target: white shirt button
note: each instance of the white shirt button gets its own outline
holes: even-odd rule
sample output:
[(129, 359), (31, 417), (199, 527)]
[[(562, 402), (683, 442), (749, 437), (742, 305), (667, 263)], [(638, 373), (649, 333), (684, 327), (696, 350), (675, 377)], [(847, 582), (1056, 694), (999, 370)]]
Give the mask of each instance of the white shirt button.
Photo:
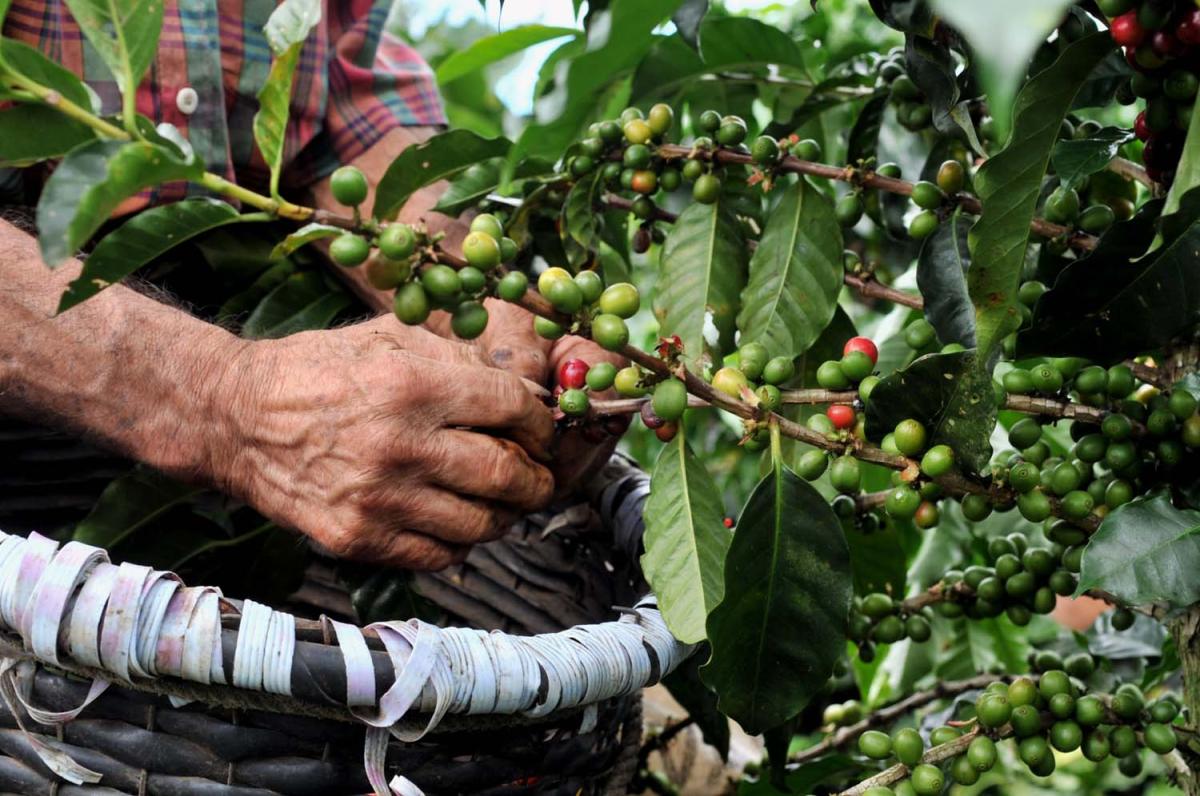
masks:
[(198, 94), (191, 86), (182, 88), (177, 92), (176, 99), (176, 104), (179, 111), (185, 115), (190, 115), (195, 112), (198, 106)]

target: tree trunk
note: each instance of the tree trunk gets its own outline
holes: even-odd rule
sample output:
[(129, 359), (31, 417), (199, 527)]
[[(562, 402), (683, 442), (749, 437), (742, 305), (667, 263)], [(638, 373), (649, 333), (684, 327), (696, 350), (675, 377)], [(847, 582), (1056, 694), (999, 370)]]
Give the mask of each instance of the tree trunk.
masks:
[[(1194, 605), (1182, 616), (1170, 623), (1170, 627), (1182, 666), (1183, 698), (1187, 711), (1187, 725), (1194, 727), (1200, 717), (1200, 605)], [(1178, 750), (1191, 771), (1190, 775), (1181, 777), (1180, 784), (1187, 796), (1200, 796), (1200, 738), (1194, 735), (1183, 735)]]

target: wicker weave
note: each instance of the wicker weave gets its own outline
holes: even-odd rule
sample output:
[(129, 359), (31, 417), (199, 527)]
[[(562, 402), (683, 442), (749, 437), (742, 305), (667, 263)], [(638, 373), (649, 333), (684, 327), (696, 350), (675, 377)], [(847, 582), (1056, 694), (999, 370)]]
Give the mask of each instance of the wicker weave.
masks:
[[(148, 794), (360, 794), (370, 790), (362, 768), (363, 726), (346, 720), (344, 709), (321, 708), (319, 699), (289, 700), (216, 686), (207, 689), (157, 681), (132, 688), (111, 688), (75, 720), (59, 727), (40, 725), (21, 715), (23, 725), (103, 776), (100, 786), (78, 787), (56, 781), (10, 713), (0, 710), (0, 792), (31, 794), (107, 793)], [(615, 458), (593, 487), (606, 487), (603, 500), (530, 517), (515, 526), (506, 539), (476, 548), (464, 564), (446, 572), (417, 576), (416, 591), (443, 612), (443, 622), (521, 634), (542, 633), (613, 618), (613, 605), (631, 605), (641, 586), (634, 567), (638, 531), (625, 528), (618, 544), (609, 531), (618, 512), (627, 527), (645, 487), (645, 476)], [(414, 744), (390, 743), (386, 773), (401, 773), (427, 793), (621, 793), (632, 776), (641, 729), (640, 696), (611, 699), (593, 709), (564, 711), (540, 720), (488, 716), (448, 718), (437, 732)], [(43, 709), (64, 710), (80, 705), (89, 683), (62, 671), (40, 667), (34, 679), (33, 703)], [(350, 603), (338, 587), (331, 562), (317, 562), (295, 600), (325, 612), (345, 613)], [(312, 665), (312, 679), (335, 693), (345, 686), (323, 670), (319, 654)], [(316, 624), (297, 628), (307, 647), (320, 653), (321, 632)], [(203, 698), (203, 702), (174, 708), (163, 693)], [(9, 637), (6, 654), (21, 654)]]

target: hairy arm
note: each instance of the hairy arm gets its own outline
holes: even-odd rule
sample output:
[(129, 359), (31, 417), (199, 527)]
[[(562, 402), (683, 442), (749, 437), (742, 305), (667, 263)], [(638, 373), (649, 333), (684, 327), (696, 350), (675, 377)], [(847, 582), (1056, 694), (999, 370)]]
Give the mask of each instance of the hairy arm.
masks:
[(228, 425), (227, 406), (216, 398), (238, 374), (227, 365), (239, 359), (247, 344), (229, 333), (118, 284), (58, 317), (54, 313), (67, 283), (78, 275), (82, 265), (74, 260), (52, 271), (43, 266), (35, 239), (8, 223), (0, 220), (0, 412), (75, 431), (109, 448), (138, 459), (174, 476), (193, 481), (218, 468), (212, 457), (224, 446), (211, 444)]
[(82, 266), (74, 261), (53, 272), (44, 267), (32, 237), (0, 221), (0, 412), (72, 430), (182, 480), (214, 485), (247, 501), (271, 520), (304, 532), (336, 555), (414, 568), (441, 568), (461, 558), (472, 544), (499, 536), (518, 512), (540, 509), (550, 497), (553, 476), (533, 459), (544, 459), (554, 429), (550, 415), (514, 375), (496, 370), (480, 352), (421, 330), (402, 327), (393, 319), (251, 343), (117, 284), (58, 317), (54, 313), (61, 293)]

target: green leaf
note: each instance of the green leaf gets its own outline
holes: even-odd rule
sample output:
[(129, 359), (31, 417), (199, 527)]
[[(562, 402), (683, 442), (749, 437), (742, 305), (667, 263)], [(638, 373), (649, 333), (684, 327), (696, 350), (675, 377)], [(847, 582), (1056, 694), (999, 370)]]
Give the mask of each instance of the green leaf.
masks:
[(596, 172), (593, 176), (579, 179), (572, 187), (568, 193), (563, 206), (561, 219), (564, 242), (575, 241), (585, 254), (595, 248), (598, 242), (598, 214), (595, 207), (596, 194), (602, 185), (600, 172)]
[(737, 320), (742, 345), (753, 341), (764, 344), (772, 356), (795, 357), (809, 348), (833, 317), (843, 278), (842, 252), (843, 238), (829, 199), (802, 178), (787, 188), (768, 219), (760, 241), (749, 263), (749, 278), (741, 297), (742, 308)]
[(451, 217), (456, 217), (497, 189), (501, 182), (503, 162), (503, 158), (492, 158), (469, 167), (456, 178), (441, 196), (433, 209), (438, 212)]
[(80, 146), (68, 153), (45, 184), (36, 210), (42, 259), (51, 267), (55, 267), (74, 254), (108, 219), (122, 201), (148, 187), (175, 180), (198, 179), (204, 172), (203, 164), (198, 159), (182, 160), (165, 147), (143, 142), (97, 141)]
[(94, 132), (86, 126), (65, 116), (50, 107), (33, 104), (20, 104), (0, 112), (0, 167), (24, 167), (41, 161), (61, 158), (77, 146), (95, 138)]
[(722, 712), (739, 722), (752, 735), (780, 724), (799, 713), (827, 682), (836, 661), (844, 654), (848, 612), (852, 594), (849, 552), (838, 520), (824, 497), (812, 486), (778, 462), (754, 490), (744, 507), (726, 559), (724, 599), (708, 619), (708, 634), (713, 650), (711, 659), (701, 670), (702, 679), (717, 692)]
[(660, 287), (655, 302), (655, 313), (659, 319), (661, 335), (678, 335), (683, 342), (685, 355), (695, 362), (703, 357), (705, 320), (709, 313), (720, 338), (709, 343), (725, 352), (732, 347), (738, 298), (746, 279), (746, 246), (736, 218), (723, 202), (711, 204), (692, 203), (679, 217), (668, 234), (660, 255)]
[[(1032, 56), (1051, 31), (1061, 23), (1068, 8), (1074, 4), (1075, 0), (1009, 0), (1003, 3), (963, 3), (958, 0), (931, 0), (932, 9), (963, 35), (971, 46), (973, 59), (979, 63), (984, 90), (988, 97), (989, 109), (1002, 132), (1008, 129), (1012, 99), (1017, 87), (1026, 74)], [(1113, 46), (1109, 37), (1109, 50)], [(1017, 115), (1013, 108), (1012, 119)]]
[(339, 236), (346, 231), (339, 227), (313, 222), (304, 225), (289, 235), (272, 249), (269, 259), (278, 260), (286, 257), (307, 244), (320, 240)]
[(915, 418), (925, 425), (931, 445), (943, 443), (953, 447), (959, 467), (981, 473), (989, 462), (991, 454), (990, 438), (997, 414), (991, 376), (976, 361), (976, 351), (967, 351), (926, 355), (881, 380), (872, 392), (866, 407), (866, 433), (870, 439), (879, 440), (903, 419)]
[(806, 70), (801, 48), (785, 33), (777, 27), (749, 17), (719, 16), (706, 16), (701, 23), (699, 33), (699, 50), (707, 69), (712, 70), (741, 66), (774, 64)]
[(101, 240), (85, 261), (80, 276), (71, 282), (61, 298), (57, 311), (61, 313), (95, 295), (105, 288), (120, 281), (163, 253), (197, 235), (217, 227), (248, 220), (266, 220), (265, 216), (243, 217), (228, 203), (211, 198), (198, 197), (148, 209), (134, 216)]
[(263, 28), (274, 55), (268, 75), (258, 94), (259, 108), (254, 117), (252, 126), (256, 144), (270, 170), (270, 192), (273, 197), (279, 199), (279, 181), (282, 168), (294, 74), (306, 39), (311, 31), (320, 21), (322, 3), (317, 0), (285, 0), (271, 15)]
[(452, 52), (436, 69), (436, 77), (440, 85), (444, 85), (540, 43), (566, 37), (576, 37), (581, 33), (578, 29), (532, 24), (513, 28), (475, 40), (468, 48)]
[(933, 23), (933, 19), (929, 5), (925, 0), (869, 0), (870, 7), (877, 17), (885, 24), (901, 32), (921, 32), (930, 33)]
[(378, 219), (392, 219), (416, 190), (439, 180), (450, 177), (481, 161), (505, 155), (511, 148), (511, 142), (504, 138), (487, 139), (467, 130), (452, 130), (432, 137), (418, 145), (408, 147), (389, 166), (378, 185), (372, 216)]
[(63, 97), (86, 109), (92, 109), (91, 96), (86, 86), (75, 74), (46, 57), (41, 51), (22, 42), (10, 39), (0, 38), (0, 68), (17, 73), (39, 84), (58, 91)]
[(113, 547), (172, 508), (187, 502), (202, 493), (202, 489), (175, 481), (153, 470), (139, 467), (128, 474), (114, 480), (107, 486), (90, 513), (74, 529), (73, 540), (108, 549)]
[(243, 336), (251, 339), (279, 338), (302, 331), (326, 328), (339, 313), (349, 307), (353, 302), (345, 292), (330, 283), (318, 272), (306, 271), (294, 274), (270, 292), (248, 317), (242, 329)]
[(975, 347), (975, 312), (968, 293), (967, 280), (970, 258), (967, 240), (971, 223), (957, 213), (953, 218), (939, 225), (935, 233), (923, 242), (918, 259), (916, 276), (919, 290), (924, 300), (924, 315), (937, 332), (938, 339), (944, 343), (959, 343), (969, 348)]
[(1163, 244), (1145, 256), (1141, 255), (1154, 239), (1158, 202), (1143, 207), (1133, 220), (1116, 225), (1102, 237), (1099, 247), (1089, 256), (1069, 264), (1035, 307), (1032, 324), (1018, 336), (1018, 353), (1087, 357), (1106, 364), (1164, 345), (1193, 326), (1200, 306), (1200, 258), (1200, 190), (1187, 195), (1179, 212), (1162, 220)]
[(848, 542), (855, 592), (860, 595), (875, 592), (901, 595), (905, 594), (906, 568), (906, 555), (897, 530), (891, 527), (867, 532), (851, 527), (844, 531)]
[[(973, 264), (968, 274), (969, 292), (976, 310), (976, 332), (981, 364), (986, 363), (1002, 338), (1017, 327), (1021, 319), (1016, 297), (1038, 196), (1051, 151), (1073, 97), (1093, 66), (1114, 47), (1108, 33), (1097, 33), (1070, 44), (1054, 64), (1029, 81), (1021, 91), (1015, 103), (1013, 133), (1005, 149), (988, 160), (977, 173), (974, 181), (984, 211), (968, 237)], [(1029, 0), (1022, 0), (1013, 15), (1020, 17)], [(992, 17), (992, 12), (980, 11), (980, 16)], [(1007, 4), (994, 6), (998, 11)]]
[(1109, 592), (1128, 605), (1164, 603), (1171, 608), (1185, 608), (1200, 600), (1200, 580), (1196, 576), (1200, 569), (1200, 511), (1176, 509), (1165, 494), (1124, 504), (1106, 516), (1084, 551), (1077, 595), (1094, 588)]
[(510, 165), (522, 156), (530, 154), (558, 157), (583, 127), (610, 85), (636, 66), (654, 41), (653, 30), (668, 18), (685, 0), (612, 0), (608, 7), (595, 13), (587, 29), (588, 34), (581, 53), (575, 48), (582, 40), (568, 42), (560, 49), (574, 56), (568, 61), (559, 61), (554, 67), (555, 83), (546, 94), (536, 93), (540, 97), (535, 108), (536, 121), (526, 127), (510, 154)]
[(642, 571), (658, 599), (660, 611), (673, 635), (685, 643), (696, 643), (706, 638), (705, 623), (709, 612), (720, 602), (724, 592), (723, 575), (724, 565), (732, 534), (725, 526), (721, 494), (702, 463), (691, 451), (684, 434), (678, 434), (674, 440), (663, 447), (652, 472), (651, 490), (643, 509), (645, 528), (645, 552), (641, 560)]
[(1193, 188), (1200, 186), (1200, 112), (1194, 105), (1188, 129), (1188, 135), (1184, 144), (1182, 156), (1175, 170), (1175, 176), (1164, 207), (1164, 215), (1170, 215), (1179, 209), (1183, 196)]
[(948, 46), (927, 37), (910, 33), (906, 36), (905, 55), (906, 68), (909, 75), (925, 95), (932, 112), (932, 123), (937, 130), (946, 134), (956, 134), (960, 131), (966, 134), (971, 145), (978, 151), (982, 150), (967, 108), (967, 103), (961, 100), (956, 61)]
[(156, 54), (164, 13), (164, 0), (66, 0), (66, 4), (82, 31), (116, 79), (122, 95), (133, 95)]
[(278, 57), (298, 44), (302, 45), (307, 39), (311, 32), (320, 22), (323, 3), (318, 0), (284, 0), (271, 14), (263, 29), (273, 53)]
[(1104, 169), (1117, 155), (1121, 146), (1134, 138), (1132, 131), (1114, 127), (1106, 127), (1086, 139), (1070, 139), (1058, 141), (1055, 145), (1051, 156), (1055, 172), (1064, 184), (1077, 188), (1085, 178)]
[(852, 165), (872, 161), (876, 158), (880, 131), (889, 100), (888, 94), (882, 94), (869, 100), (859, 113), (849, 134), (847, 149), (847, 162)]
[(257, 276), (248, 287), (232, 295), (218, 308), (215, 318), (216, 323), (240, 326), (242, 320), (256, 308), (270, 292), (287, 280), (297, 269), (295, 264), (289, 259), (284, 259), (271, 265)]

